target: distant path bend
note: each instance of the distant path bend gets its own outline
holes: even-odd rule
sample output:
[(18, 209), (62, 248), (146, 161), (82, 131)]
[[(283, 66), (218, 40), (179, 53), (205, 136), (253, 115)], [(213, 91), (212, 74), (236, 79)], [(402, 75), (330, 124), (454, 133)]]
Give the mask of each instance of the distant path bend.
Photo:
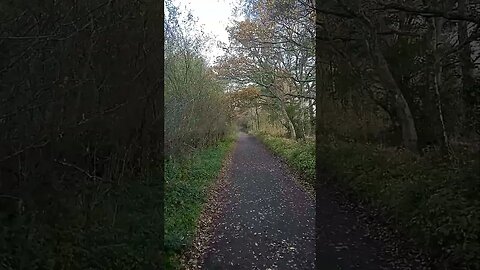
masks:
[(285, 165), (271, 154), (262, 143), (252, 136), (241, 132), (232, 159), (231, 166), (227, 173), (230, 178), (230, 183), (225, 191), (226, 199), (222, 214), (204, 258), (203, 269), (263, 269), (314, 269), (315, 255), (315, 202), (299, 186), (294, 180), (293, 176)]

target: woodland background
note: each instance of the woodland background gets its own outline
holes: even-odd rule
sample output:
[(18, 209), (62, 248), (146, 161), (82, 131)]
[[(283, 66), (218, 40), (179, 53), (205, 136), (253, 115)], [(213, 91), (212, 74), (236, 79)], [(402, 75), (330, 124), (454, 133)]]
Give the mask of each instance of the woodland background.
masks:
[(89, 1), (1, 1), (0, 6), (0, 220), (0, 269), (158, 269), (163, 234), (162, 187), (161, 179), (163, 143), (162, 62), (163, 53), (162, 8), (160, 2), (87, 0)]
[[(211, 66), (202, 54), (212, 39), (199, 31), (191, 14), (184, 17), (172, 1), (165, 1), (166, 14), (163, 32), (160, 25), (162, 8), (155, 2), (90, 0), (79, 2), (47, 2), (13, 1), (0, 3), (0, 223), (0, 265), (8, 269), (64, 268), (153, 269), (159, 265), (163, 234), (163, 200), (165, 196), (165, 253), (174, 258), (188, 247), (210, 182), (215, 178), (230, 147), (237, 127), (258, 136), (276, 153), (284, 157), (296, 169), (306, 172), (312, 185), (315, 166), (336, 176), (330, 180), (360, 200), (378, 207), (391, 221), (390, 225), (402, 231), (433, 257), (439, 267), (462, 269), (480, 269), (480, 225), (479, 177), (480, 111), (480, 3), (476, 0), (381, 1), (369, 0), (333, 0), (317, 2), (302, 0), (245, 0), (239, 8), (246, 19), (233, 22), (229, 30), (230, 44), (224, 44), (225, 54)], [(163, 169), (163, 153), (165, 157), (165, 191), (159, 176)]]

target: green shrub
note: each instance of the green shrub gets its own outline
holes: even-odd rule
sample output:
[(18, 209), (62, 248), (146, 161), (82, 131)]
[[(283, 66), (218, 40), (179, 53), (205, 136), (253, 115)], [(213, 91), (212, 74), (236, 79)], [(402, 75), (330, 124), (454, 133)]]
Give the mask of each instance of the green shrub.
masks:
[(177, 269), (179, 265), (178, 257), (191, 243), (193, 239), (195, 230), (203, 205), (206, 201), (209, 188), (213, 181), (217, 178), (226, 155), (233, 145), (234, 139), (230, 138), (221, 142), (217, 145), (204, 149), (199, 150), (189, 157), (179, 160), (168, 160), (165, 165), (165, 240), (164, 247), (167, 258), (166, 269)]

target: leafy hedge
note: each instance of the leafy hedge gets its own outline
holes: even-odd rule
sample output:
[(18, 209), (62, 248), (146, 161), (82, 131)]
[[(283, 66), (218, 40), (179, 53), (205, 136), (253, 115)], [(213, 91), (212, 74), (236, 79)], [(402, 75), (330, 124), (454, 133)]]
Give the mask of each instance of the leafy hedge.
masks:
[(267, 134), (263, 133), (257, 133), (257, 137), (261, 139), (269, 149), (278, 155), (284, 158), (290, 166), (306, 175), (305, 180), (314, 187), (315, 171), (315, 141), (297, 141), (290, 139), (278, 137), (271, 136)]
[(206, 201), (209, 187), (216, 178), (222, 167), (224, 159), (234, 143), (234, 138), (229, 138), (216, 145), (196, 152), (191, 157), (180, 160), (170, 160), (165, 163), (165, 241), (164, 245), (166, 254), (166, 269), (179, 269), (179, 255), (183, 251), (190, 245), (193, 239), (197, 221), (200, 215), (203, 205)]
[(340, 184), (352, 191), (359, 198), (367, 201), (385, 210), (394, 220), (404, 230), (435, 257), (446, 261), (450, 269), (463, 269), (480, 269), (480, 200), (478, 195), (480, 191), (480, 183), (479, 174), (480, 166), (478, 157), (456, 165), (441, 160), (428, 157), (420, 157), (406, 151), (383, 148), (379, 146), (332, 141), (320, 137), (320, 154), (321, 166), (335, 175)]

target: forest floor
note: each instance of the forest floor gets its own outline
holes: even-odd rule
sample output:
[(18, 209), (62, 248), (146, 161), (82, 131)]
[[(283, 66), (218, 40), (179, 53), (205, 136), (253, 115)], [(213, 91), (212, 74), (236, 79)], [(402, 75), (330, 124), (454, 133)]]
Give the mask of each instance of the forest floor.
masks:
[[(423, 269), (424, 264), (415, 253), (407, 250), (393, 241), (383, 242), (385, 231), (379, 226), (371, 226), (371, 221), (365, 221), (370, 216), (360, 208), (338, 200), (343, 200), (331, 190), (321, 188), (316, 193), (316, 201), (296, 180), (295, 175), (281, 159), (275, 156), (254, 136), (240, 133), (237, 144), (214, 193), (210, 198), (199, 224), (208, 224), (206, 228), (200, 228), (194, 244), (194, 250), (189, 252), (186, 260), (187, 269), (315, 269), (315, 226), (319, 227), (316, 242), (319, 253), (316, 264), (319, 269)], [(315, 221), (315, 207), (317, 207), (317, 225)]]

